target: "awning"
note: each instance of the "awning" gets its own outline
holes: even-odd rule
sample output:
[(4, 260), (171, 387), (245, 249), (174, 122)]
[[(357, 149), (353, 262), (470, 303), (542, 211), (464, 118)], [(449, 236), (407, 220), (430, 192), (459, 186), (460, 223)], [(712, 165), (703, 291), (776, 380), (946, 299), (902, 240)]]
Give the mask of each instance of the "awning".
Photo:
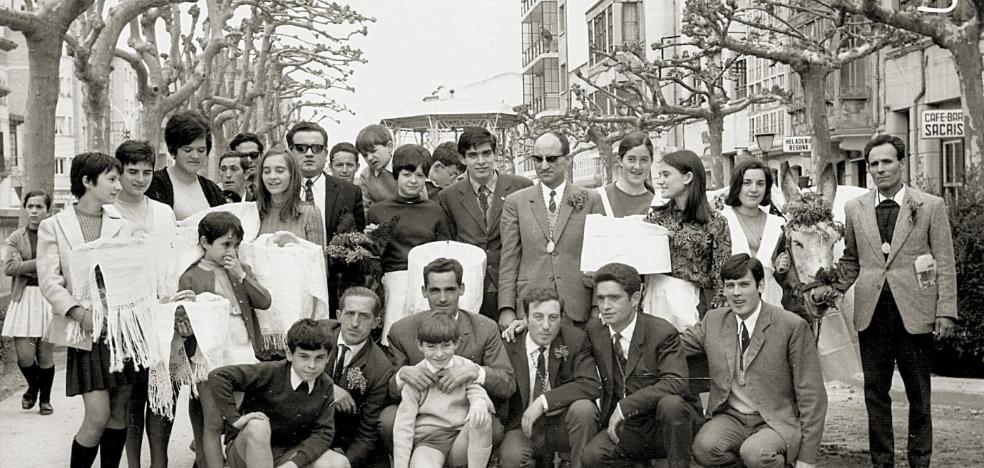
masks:
[(867, 143), (872, 138), (872, 134), (856, 135), (845, 135), (838, 137), (834, 137), (839, 140), (838, 142), (838, 147), (845, 151), (862, 151)]

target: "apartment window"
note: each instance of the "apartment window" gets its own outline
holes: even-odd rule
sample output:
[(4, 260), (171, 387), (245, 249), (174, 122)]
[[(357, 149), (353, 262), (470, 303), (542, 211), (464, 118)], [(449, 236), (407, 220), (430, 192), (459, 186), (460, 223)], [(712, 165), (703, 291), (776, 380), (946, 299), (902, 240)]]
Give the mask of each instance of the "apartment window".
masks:
[(66, 163), (65, 165), (66, 158), (56, 158), (55, 163), (55, 173), (58, 175), (63, 175), (66, 173), (65, 169)]
[(942, 168), (943, 186), (951, 191), (956, 187), (962, 186), (964, 181), (965, 159), (964, 144), (963, 139), (958, 139), (954, 140), (946, 140), (942, 142)]
[(72, 124), (72, 117), (67, 117), (60, 116), (56, 118), (56, 122), (55, 131), (56, 135), (73, 135)]
[(558, 23), (559, 25), (559, 29), (558, 33), (560, 34), (565, 32), (567, 28), (566, 19), (566, 5), (560, 5), (558, 8), (558, 13), (559, 19)]
[(640, 3), (632, 2), (634, 3), (622, 3), (622, 34), (624, 43), (637, 43), (642, 41), (642, 35), (640, 29)]
[(9, 125), (10, 143), (10, 151), (13, 161), (13, 165), (16, 166), (18, 162), (18, 148), (17, 127), (14, 123)]
[(65, 97), (67, 98), (72, 97), (73, 91), (73, 82), (72, 78), (61, 77), (59, 80), (59, 91), (60, 97)]
[(606, 30), (607, 32), (606, 18), (603, 12), (591, 20), (590, 42), (589, 47), (591, 54), (591, 63), (592, 65), (600, 61), (604, 58), (600, 53), (607, 52), (608, 48), (607, 37)]
[(614, 41), (613, 18), (613, 10), (611, 6), (605, 9), (605, 13), (607, 20), (607, 46), (606, 51), (610, 53), (614, 52)]
[(732, 66), (732, 70), (733, 72), (735, 85), (734, 90), (734, 94), (735, 98), (739, 99), (747, 97), (747, 77), (746, 60), (742, 59), (734, 62)]

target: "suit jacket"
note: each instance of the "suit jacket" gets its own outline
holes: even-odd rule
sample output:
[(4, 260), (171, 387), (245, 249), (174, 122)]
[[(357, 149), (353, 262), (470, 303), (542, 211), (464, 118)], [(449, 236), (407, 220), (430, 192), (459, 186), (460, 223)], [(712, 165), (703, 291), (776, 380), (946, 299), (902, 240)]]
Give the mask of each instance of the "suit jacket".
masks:
[(361, 190), (353, 184), (336, 177), (324, 173), (325, 189), (325, 212), (323, 216), (325, 224), (325, 241), (326, 245), (336, 233), (343, 232), (362, 231), (366, 225), (365, 213)]
[[(895, 225), (888, 259), (883, 255), (875, 210), (875, 190), (845, 203), (845, 251), (838, 264), (845, 279), (838, 287), (845, 291), (852, 283), (860, 293), (855, 296), (855, 324), (858, 331), (866, 330), (871, 321), (883, 284), (887, 281), (907, 331), (914, 334), (933, 332), (936, 317), (957, 318), (956, 278), (951, 230), (944, 200), (908, 186)], [(920, 287), (914, 268), (914, 259), (923, 254), (931, 254), (936, 261), (937, 277), (936, 285), (925, 288)]]
[(590, 321), (587, 330), (602, 382), (601, 410), (603, 417), (598, 420), (606, 427), (611, 416), (614, 402), (618, 400), (623, 416), (627, 419), (655, 411), (660, 399), (668, 395), (678, 395), (692, 403), (696, 402), (688, 388), (689, 368), (676, 328), (664, 319), (638, 312), (624, 373), (625, 382), (624, 387), (626, 397), (619, 400), (615, 394), (612, 338), (608, 327), (597, 320)]
[[(332, 446), (343, 448), (351, 466), (357, 468), (368, 465), (375, 455), (374, 451), (379, 448), (380, 433), (377, 424), (379, 414), (388, 402), (388, 386), (393, 370), (389, 357), (369, 338), (366, 343), (343, 370), (341, 379), (334, 383), (349, 392), (355, 402), (357, 409), (355, 415), (335, 411), (337, 433)], [(331, 373), (338, 358), (338, 343), (341, 324), (333, 319), (321, 322), (329, 331), (335, 345), (329, 357), (327, 372)], [(361, 384), (356, 373), (364, 378), (364, 384)]]
[[(572, 320), (583, 321), (588, 319), (591, 305), (592, 285), (583, 276), (580, 265), (585, 219), (589, 213), (603, 214), (604, 210), (599, 195), (593, 190), (587, 190), (568, 181), (559, 207), (555, 232), (555, 248), (553, 253), (548, 253), (549, 230), (547, 212), (540, 183), (514, 193), (506, 197), (501, 220), (502, 251), (499, 279), (499, 310), (508, 307), (515, 309), (517, 317), (525, 317), (521, 300), (531, 288), (542, 287), (554, 289), (565, 299), (565, 311)], [(570, 199), (576, 196), (584, 199), (583, 206), (575, 211)]]
[(29, 236), (26, 227), (15, 230), (3, 243), (0, 253), (4, 270), (4, 274), (12, 277), (12, 283), (10, 299), (11, 303), (19, 301), (28, 282), (29, 277), (37, 277), (37, 270), (36, 261), (32, 253)]
[[(745, 385), (756, 408), (771, 428), (780, 434), (787, 446), (787, 460), (792, 464), (796, 459), (815, 464), (822, 435), (827, 405), (827, 398), (814, 339), (807, 323), (797, 315), (763, 301), (745, 356)], [(689, 355), (707, 354), (710, 369), (711, 385), (708, 408), (711, 415), (727, 410), (732, 381), (741, 370), (737, 369), (738, 327), (736, 317), (729, 306), (708, 311), (703, 320), (681, 333), (681, 342)]]
[[(459, 310), (457, 320), (460, 335), (455, 354), (462, 356), (485, 368), (485, 382), (483, 386), (491, 397), (504, 400), (513, 395), (516, 386), (513, 369), (500, 337), (498, 325), (490, 319), (475, 313)], [(416, 336), (420, 323), (438, 312), (428, 311), (413, 314), (394, 323), (388, 334), (390, 352), (395, 373), (402, 367), (415, 365), (425, 358), (416, 346)], [(390, 395), (395, 401), (401, 398), (401, 392), (396, 383), (396, 373), (390, 380)]]
[[(547, 401), (548, 412), (561, 411), (577, 400), (596, 400), (601, 394), (601, 384), (592, 351), (591, 345), (585, 332), (571, 325), (563, 325), (547, 352), (547, 373), (549, 377), (549, 389), (543, 393)], [(505, 411), (499, 411), (506, 431), (520, 427), (523, 413), (530, 404), (530, 390), (532, 382), (529, 370), (529, 354), (532, 350), (526, 350), (526, 339), (528, 332), (524, 332), (511, 343), (504, 343), (513, 367), (518, 391), (511, 396)]]
[[(70, 265), (71, 251), (85, 242), (80, 225), (73, 204), (57, 214), (42, 221), (39, 230), (36, 265), (42, 294), (51, 305), (55, 316), (53, 320), (73, 320), (64, 316), (70, 309), (81, 304), (72, 295)], [(132, 225), (123, 219), (113, 205), (104, 205), (100, 238), (129, 237), (132, 233)]]
[(438, 199), (447, 216), (452, 238), (458, 241), (478, 246), (486, 251), (486, 269), (484, 285), (485, 292), (497, 291), (499, 287), (500, 256), (502, 249), (502, 240), (500, 236), (500, 220), (506, 196), (533, 184), (528, 179), (514, 175), (499, 173), (489, 208), (489, 224), (485, 222), (477, 197), (472, 188), (471, 182), (466, 178), (447, 187), (438, 194)]

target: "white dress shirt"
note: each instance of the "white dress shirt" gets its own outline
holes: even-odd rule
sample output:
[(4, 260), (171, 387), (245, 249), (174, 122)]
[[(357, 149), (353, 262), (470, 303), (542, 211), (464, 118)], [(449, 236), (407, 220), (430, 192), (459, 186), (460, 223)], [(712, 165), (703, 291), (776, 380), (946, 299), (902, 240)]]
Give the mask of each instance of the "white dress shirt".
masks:
[[(539, 357), (539, 349), (540, 345), (536, 344), (527, 332), (525, 342), (527, 354), (528, 374), (530, 376), (529, 385), (529, 395), (532, 396), (534, 392), (536, 380), (539, 377), (537, 373), (537, 361)], [(544, 411), (547, 411), (547, 402), (545, 397), (545, 393), (549, 390), (547, 387), (550, 380), (549, 375), (549, 355), (550, 343), (545, 346), (544, 358), (545, 374), (544, 394), (539, 396), (535, 402), (531, 402), (531, 404), (536, 403), (542, 404)]]
[(552, 189), (542, 183), (540, 184), (542, 192), (545, 207), (547, 212), (549, 213), (549, 208), (550, 192), (555, 191), (554, 199), (557, 206), (557, 211), (559, 214), (559, 210), (567, 184), (565, 179), (557, 188)]
[(349, 348), (346, 353), (343, 364), (343, 368), (349, 366), (353, 359), (361, 350), (365, 346), (368, 339), (362, 341), (361, 343), (354, 345), (347, 343), (341, 333), (339, 333), (339, 338), (338, 343), (336, 347), (340, 353), (342, 344), (343, 345)]
[(301, 185), (300, 198), (303, 202), (305, 193), (305, 188), (308, 180), (314, 180), (312, 187), (315, 207), (316, 206), (324, 219), (325, 213), (325, 207), (326, 189), (325, 185), (326, 181), (326, 174), (323, 172), (312, 178), (303, 178)]
[(307, 382), (308, 386), (308, 394), (312, 393), (315, 385), (316, 379), (309, 380), (305, 380), (300, 377), (296, 372), (293, 367), (291, 367), (290, 376), (290, 381), (292, 389), (296, 391), (299, 386), (302, 382)]
[[(906, 185), (903, 183), (898, 191), (893, 195), (891, 199), (897, 203), (899, 207), (903, 207), (903, 202), (906, 189)], [(876, 207), (885, 199), (877, 189), (875, 191), (876, 195), (875, 204)]]
[[(620, 332), (614, 331), (611, 326), (608, 326), (612, 342), (614, 342), (615, 334), (618, 333), (621, 335), (619, 342), (623, 353), (623, 358), (627, 359), (631, 342), (636, 326), (638, 316), (638, 312), (635, 312), (632, 321)], [(615, 410), (624, 420), (624, 415), (621, 411), (619, 402), (616, 406)], [(626, 377), (623, 370), (623, 378)]]

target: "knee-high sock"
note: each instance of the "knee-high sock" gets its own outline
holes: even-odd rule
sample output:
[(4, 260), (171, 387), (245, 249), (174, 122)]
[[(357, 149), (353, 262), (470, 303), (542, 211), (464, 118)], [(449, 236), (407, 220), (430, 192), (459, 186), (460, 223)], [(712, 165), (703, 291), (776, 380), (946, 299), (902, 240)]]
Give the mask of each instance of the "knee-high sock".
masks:
[(42, 368), (37, 368), (36, 371), (37, 381), (39, 389), (39, 401), (43, 403), (50, 402), (50, 398), (55, 372), (54, 366), (46, 369)]
[(92, 447), (86, 447), (81, 445), (73, 438), (71, 454), (70, 468), (91, 468), (99, 451), (99, 445)]
[(27, 394), (34, 395), (36, 396), (38, 391), (38, 371), (39, 369), (35, 363), (27, 367), (22, 366), (18, 366), (28, 385)]
[(106, 428), (104, 431), (100, 440), (100, 462), (102, 468), (118, 468), (121, 460), (123, 451), (125, 446), (127, 431), (126, 429), (116, 429)]
[(479, 447), (475, 444), (470, 442), (467, 447), (467, 464), (468, 468), (486, 468), (490, 458), (492, 450), (492, 446), (490, 445), (486, 447)]

